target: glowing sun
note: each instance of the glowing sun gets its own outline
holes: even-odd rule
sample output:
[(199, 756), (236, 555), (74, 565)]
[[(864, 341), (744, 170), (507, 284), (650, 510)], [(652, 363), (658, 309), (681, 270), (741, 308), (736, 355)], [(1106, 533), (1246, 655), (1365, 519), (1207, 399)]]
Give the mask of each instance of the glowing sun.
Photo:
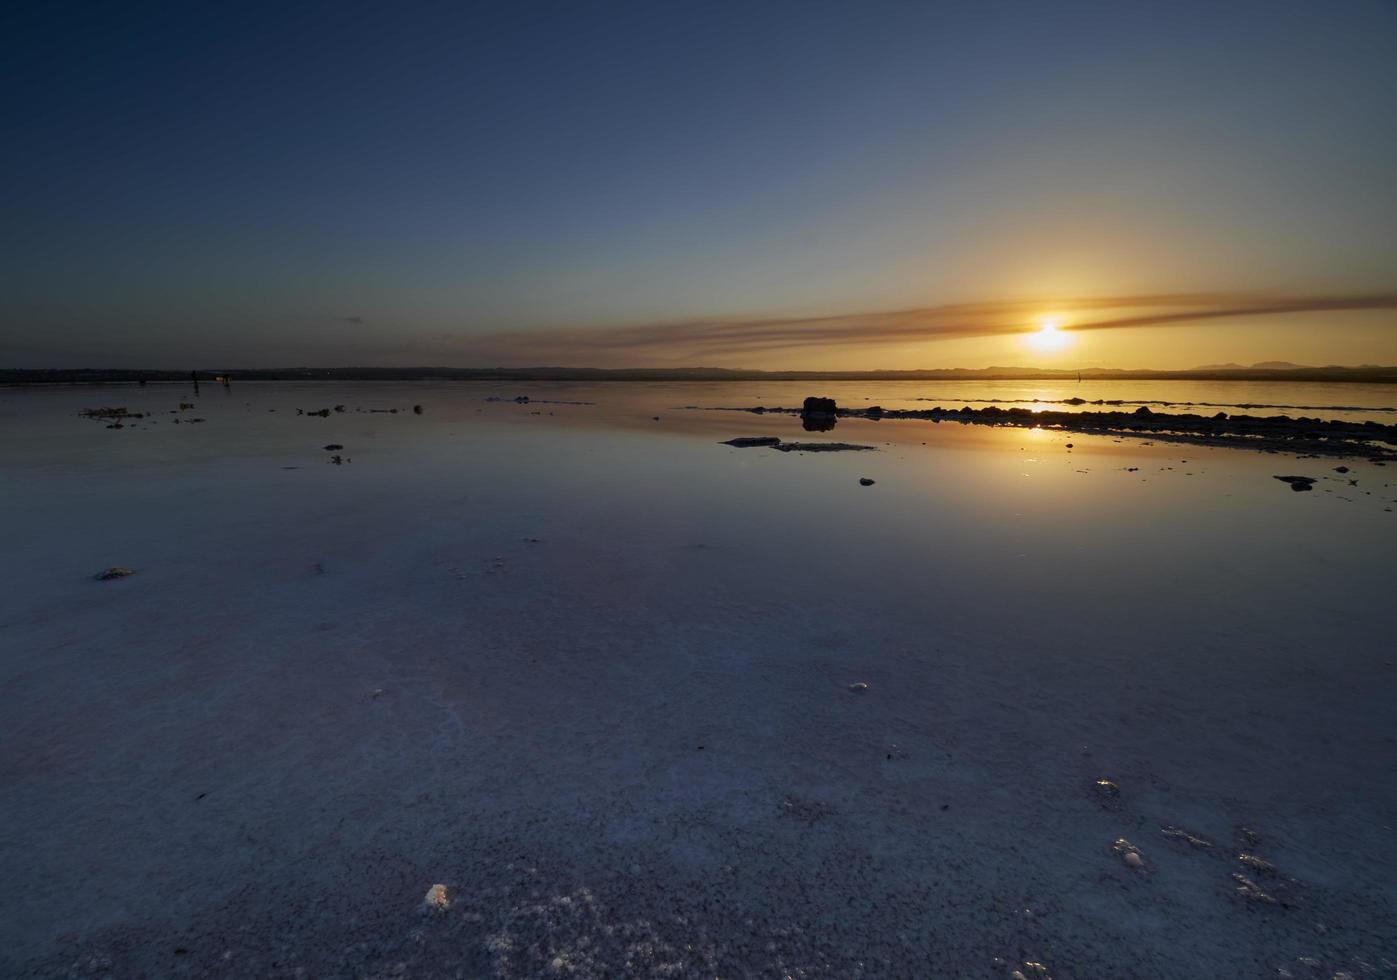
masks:
[(1040, 322), (1040, 329), (1023, 337), (1024, 343), (1033, 350), (1046, 353), (1060, 351), (1070, 344), (1072, 339), (1069, 334), (1059, 329), (1061, 320), (1054, 317), (1045, 317)]

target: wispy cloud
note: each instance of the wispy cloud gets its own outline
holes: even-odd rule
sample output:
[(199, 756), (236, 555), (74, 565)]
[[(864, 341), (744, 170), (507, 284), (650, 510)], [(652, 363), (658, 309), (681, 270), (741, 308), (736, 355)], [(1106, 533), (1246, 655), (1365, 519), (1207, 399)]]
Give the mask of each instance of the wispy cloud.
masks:
[(1017, 333), (1035, 328), (1040, 317), (1052, 314), (1071, 330), (1100, 330), (1194, 324), (1224, 319), (1302, 313), (1397, 309), (1397, 291), (1355, 294), (1299, 294), (1189, 293), (977, 302), (827, 315), (701, 318), (560, 330), (501, 333), (486, 339), (484, 347), (498, 356), (518, 355), (537, 363), (540, 357), (584, 359), (591, 363), (608, 363), (613, 359), (680, 360), (696, 364), (704, 359), (797, 348), (888, 345)]

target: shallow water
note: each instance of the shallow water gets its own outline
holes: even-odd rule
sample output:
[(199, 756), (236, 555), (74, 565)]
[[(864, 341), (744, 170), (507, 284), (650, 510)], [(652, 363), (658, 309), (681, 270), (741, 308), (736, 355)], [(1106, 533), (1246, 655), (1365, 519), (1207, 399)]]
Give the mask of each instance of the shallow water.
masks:
[[(907, 421), (842, 420), (833, 434), (803, 434), (798, 419), (681, 408), (792, 404), (817, 391), (847, 403), (914, 408), (940, 384), (285, 384), (48, 390), (0, 391), (0, 503), (8, 517), (0, 619), (0, 787), (6, 832), (0, 839), (0, 962), (8, 974), (294, 975), (440, 975), (1001, 976), (1041, 961), (1053, 977), (1364, 976), (1396, 958), (1397, 865), (1392, 583), (1397, 567), (1397, 467), (1162, 444), (1145, 440)], [(877, 453), (791, 454), (718, 445), (731, 436), (764, 434), (874, 444)], [(1384, 392), (1311, 391), (1366, 386), (1296, 386), (1268, 403), (1382, 406)], [(1015, 384), (956, 388), (956, 401), (1073, 395)], [(1260, 400), (1232, 384), (1170, 387), (1166, 400)], [(119, 431), (76, 415), (105, 402), (152, 414)], [(1081, 398), (1164, 397), (1150, 383), (1129, 382)], [(454, 894), (450, 910), (424, 917), (417, 906), (438, 881)], [(1296, 494), (1273, 476), (1313, 475), (1316, 491)], [(1198, 849), (1160, 832), (1167, 825), (1213, 843)], [(1139, 849), (1142, 871), (1121, 861), (1120, 837)], [(136, 574), (106, 583), (90, 576), (115, 564)], [(1245, 851), (1276, 866), (1266, 874), (1236, 859)], [(1238, 891), (1241, 872), (1275, 903)], [(1120, 786), (1109, 800), (1092, 788), (1103, 776)]]

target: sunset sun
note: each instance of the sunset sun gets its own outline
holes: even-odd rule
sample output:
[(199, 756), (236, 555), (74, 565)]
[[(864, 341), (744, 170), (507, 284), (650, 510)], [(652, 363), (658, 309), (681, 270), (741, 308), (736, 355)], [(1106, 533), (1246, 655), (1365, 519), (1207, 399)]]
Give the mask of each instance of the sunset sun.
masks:
[(1042, 353), (1050, 353), (1062, 350), (1072, 342), (1072, 336), (1060, 329), (1061, 319), (1054, 317), (1046, 317), (1041, 320), (1039, 329), (1024, 336), (1023, 341), (1029, 348)]

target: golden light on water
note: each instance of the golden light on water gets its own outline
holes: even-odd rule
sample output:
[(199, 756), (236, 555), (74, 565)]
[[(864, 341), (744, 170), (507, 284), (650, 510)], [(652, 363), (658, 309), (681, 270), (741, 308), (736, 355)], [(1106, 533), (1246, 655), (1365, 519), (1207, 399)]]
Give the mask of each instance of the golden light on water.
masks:
[(1040, 320), (1040, 328), (1036, 331), (1028, 334), (1022, 339), (1026, 346), (1038, 352), (1049, 353), (1060, 351), (1067, 347), (1073, 340), (1070, 334), (1060, 329), (1061, 325), (1061, 317), (1045, 317)]

